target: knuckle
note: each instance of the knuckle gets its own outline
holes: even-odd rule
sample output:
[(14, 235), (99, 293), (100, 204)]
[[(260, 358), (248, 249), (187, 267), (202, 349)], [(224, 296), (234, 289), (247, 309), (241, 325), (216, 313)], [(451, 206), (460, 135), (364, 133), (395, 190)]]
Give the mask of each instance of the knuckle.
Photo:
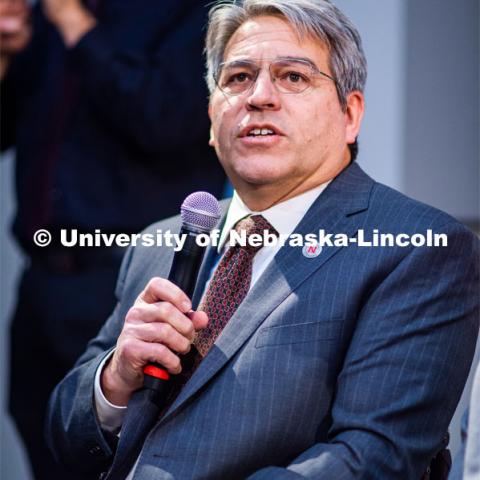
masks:
[(175, 310), (174, 306), (171, 303), (167, 302), (161, 302), (159, 305), (160, 313), (161, 311), (162, 316), (166, 318), (171, 316), (174, 314)]
[(147, 288), (154, 288), (159, 277), (153, 277), (148, 281), (147, 286)]
[(184, 301), (185, 298), (185, 294), (179, 289), (174, 289), (176, 290), (172, 290), (172, 297), (176, 303), (180, 303)]
[(181, 362), (179, 357), (175, 355), (173, 355), (172, 362), (172, 369), (177, 373), (179, 373), (181, 370)]
[(161, 281), (160, 277), (152, 277), (148, 282), (145, 287), (144, 292), (156, 292), (158, 291), (160, 287), (159, 282)]
[(136, 340), (131, 337), (127, 336), (122, 339), (122, 340), (120, 348), (123, 357), (130, 359), (135, 357), (137, 352), (137, 344)]
[(140, 320), (142, 316), (142, 311), (141, 307), (135, 305), (129, 309), (126, 316), (126, 320), (129, 321), (136, 320)]
[(158, 362), (163, 365), (172, 372), (178, 373), (181, 369), (181, 365), (179, 357), (174, 354), (167, 346), (163, 345), (158, 345), (157, 352)]
[(160, 337), (162, 341), (170, 339), (172, 335), (172, 328), (169, 324), (163, 323), (161, 325), (160, 323), (158, 327), (159, 331), (159, 337)]
[(127, 322), (125, 322), (122, 332), (122, 338), (126, 339), (130, 339), (130, 338), (135, 336), (134, 333), (134, 329), (133, 325)]
[(152, 285), (152, 287), (157, 290), (162, 289), (165, 287), (165, 283), (166, 283), (165, 279), (164, 279), (160, 277), (154, 277), (151, 279)]
[(180, 359), (177, 357), (176, 356), (177, 360), (177, 365), (176, 369), (177, 373), (180, 373), (182, 370), (182, 365)]
[(185, 354), (189, 352), (191, 348), (191, 346), (190, 342), (186, 339), (184, 339), (182, 343), (183, 345), (180, 351), (180, 353)]
[(195, 329), (193, 323), (190, 321), (189, 321), (186, 326), (185, 332), (186, 336), (190, 339), (193, 339), (195, 335)]
[(157, 354), (160, 361), (160, 363), (165, 362), (168, 358), (169, 349), (164, 345), (162, 344), (158, 344), (157, 347)]

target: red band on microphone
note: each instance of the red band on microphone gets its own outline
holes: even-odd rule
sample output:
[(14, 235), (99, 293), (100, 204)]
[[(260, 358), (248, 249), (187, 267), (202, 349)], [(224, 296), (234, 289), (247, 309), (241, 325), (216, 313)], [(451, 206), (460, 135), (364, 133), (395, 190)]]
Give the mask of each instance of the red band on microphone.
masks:
[(148, 365), (143, 370), (144, 374), (146, 374), (162, 380), (169, 380), (170, 377), (167, 371), (165, 370), (152, 365)]

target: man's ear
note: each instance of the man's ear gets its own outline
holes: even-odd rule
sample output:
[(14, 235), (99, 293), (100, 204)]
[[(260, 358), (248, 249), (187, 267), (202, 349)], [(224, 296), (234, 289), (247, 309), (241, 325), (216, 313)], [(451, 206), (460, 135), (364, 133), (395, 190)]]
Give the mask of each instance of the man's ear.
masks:
[(347, 144), (354, 143), (355, 139), (358, 137), (362, 120), (364, 114), (365, 106), (364, 95), (358, 91), (353, 91), (347, 97), (347, 105), (345, 110), (346, 142)]
[[(210, 127), (210, 132), (209, 145), (213, 147), (215, 147), (215, 138), (212, 124)], [(212, 116), (211, 108), (209, 105), (208, 110), (208, 114), (211, 122)]]

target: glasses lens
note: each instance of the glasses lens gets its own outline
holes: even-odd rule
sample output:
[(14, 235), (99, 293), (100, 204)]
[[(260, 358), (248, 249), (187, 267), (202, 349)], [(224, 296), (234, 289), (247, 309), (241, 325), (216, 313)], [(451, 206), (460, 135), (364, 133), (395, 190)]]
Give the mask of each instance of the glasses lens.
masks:
[[(280, 92), (291, 94), (300, 93), (311, 87), (319, 72), (315, 70), (311, 64), (301, 60), (283, 59), (272, 62), (269, 67), (271, 78)], [(224, 92), (230, 95), (240, 95), (250, 90), (257, 79), (261, 67), (250, 61), (234, 61), (223, 65), (217, 79), (217, 86)]]
[(240, 63), (236, 62), (234, 63), (224, 65), (221, 71), (217, 82), (220, 89), (226, 93), (232, 95), (239, 95), (249, 90), (255, 82), (257, 74), (256, 69), (254, 66), (248, 63)]
[(286, 93), (301, 93), (311, 86), (313, 82), (315, 74), (312, 68), (309, 64), (298, 61), (278, 61), (272, 63), (270, 67), (271, 75), (280, 91)]

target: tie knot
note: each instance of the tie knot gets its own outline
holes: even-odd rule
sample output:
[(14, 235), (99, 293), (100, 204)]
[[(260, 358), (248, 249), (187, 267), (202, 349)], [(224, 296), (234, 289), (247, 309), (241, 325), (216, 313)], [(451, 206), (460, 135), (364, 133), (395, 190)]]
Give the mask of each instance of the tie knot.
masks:
[(240, 234), (244, 231), (246, 232), (247, 244), (245, 248), (248, 250), (255, 251), (259, 250), (263, 245), (256, 246), (252, 246), (248, 243), (248, 239), (254, 234), (259, 234), (263, 236), (265, 233), (274, 235), (278, 238), (278, 233), (274, 227), (261, 215), (251, 215), (239, 221), (235, 226), (236, 232)]

